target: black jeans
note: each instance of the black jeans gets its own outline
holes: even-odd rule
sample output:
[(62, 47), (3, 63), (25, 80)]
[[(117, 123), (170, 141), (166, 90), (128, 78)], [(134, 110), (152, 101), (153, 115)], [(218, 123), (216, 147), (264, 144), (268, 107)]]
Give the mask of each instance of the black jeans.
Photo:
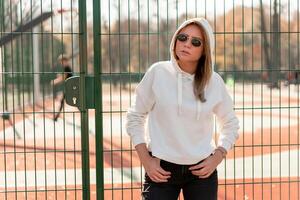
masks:
[(201, 179), (198, 177), (192, 174), (188, 168), (193, 165), (180, 165), (161, 160), (160, 164), (163, 169), (171, 172), (171, 178), (168, 179), (168, 182), (161, 183), (157, 183), (153, 182), (147, 174), (145, 174), (145, 181), (143, 185), (142, 200), (177, 200), (179, 196), (181, 188), (183, 192), (184, 200), (217, 200), (218, 180), (217, 172), (216, 170), (212, 173), (210, 177)]

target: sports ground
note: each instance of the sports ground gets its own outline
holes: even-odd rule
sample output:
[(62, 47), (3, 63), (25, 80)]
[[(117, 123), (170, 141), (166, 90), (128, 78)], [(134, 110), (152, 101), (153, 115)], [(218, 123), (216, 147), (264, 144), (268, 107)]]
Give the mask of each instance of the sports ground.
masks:
[[(227, 157), (218, 168), (219, 182), (219, 199), (255, 200), (282, 199), (288, 199), (295, 200), (300, 199), (300, 154), (299, 150), (300, 138), (299, 108), (300, 100), (299, 87), (294, 85), (271, 90), (266, 85), (245, 83), (227, 87), (233, 99), (237, 115), (240, 121), (240, 136), (234, 149), (230, 151)], [(0, 195), (0, 199), (81, 199), (81, 148), (80, 115), (76, 109), (69, 106), (65, 106), (65, 112), (57, 122), (53, 122), (51, 113), (54, 109), (53, 99), (49, 98), (37, 106), (28, 106), (16, 111), (12, 118), (15, 124), (13, 128), (6, 120), (0, 126)], [(144, 173), (136, 153), (133, 150), (125, 130), (126, 111), (133, 96), (132, 90), (113, 89), (108, 87), (103, 90), (103, 101), (104, 167), (105, 199), (140, 199), (139, 195)], [(90, 170), (91, 199), (95, 199), (96, 190), (95, 135), (95, 119), (94, 110), (89, 110)], [(21, 134), (21, 140), (15, 136), (14, 130)]]

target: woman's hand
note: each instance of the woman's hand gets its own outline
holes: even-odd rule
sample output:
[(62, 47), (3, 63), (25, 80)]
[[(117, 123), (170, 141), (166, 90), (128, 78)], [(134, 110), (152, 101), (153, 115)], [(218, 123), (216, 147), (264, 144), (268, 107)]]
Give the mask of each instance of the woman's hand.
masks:
[(135, 146), (137, 152), (141, 162), (143, 165), (147, 174), (153, 182), (165, 182), (169, 181), (166, 179), (170, 178), (171, 173), (161, 168), (160, 163), (160, 159), (158, 158), (152, 157), (150, 156), (147, 148), (145, 143), (142, 143)]
[(223, 160), (223, 156), (221, 152), (220, 151), (216, 151), (215, 153), (207, 158), (202, 162), (196, 165), (189, 168), (190, 169), (192, 174), (197, 176), (200, 178), (208, 178), (214, 171), (217, 167), (222, 161)]
[(151, 157), (143, 164), (146, 172), (148, 176), (149, 176), (152, 181), (157, 182), (165, 182), (169, 181), (166, 179), (170, 178), (171, 173), (167, 171), (165, 171), (162, 167), (161, 169), (160, 163), (160, 159), (155, 157)]

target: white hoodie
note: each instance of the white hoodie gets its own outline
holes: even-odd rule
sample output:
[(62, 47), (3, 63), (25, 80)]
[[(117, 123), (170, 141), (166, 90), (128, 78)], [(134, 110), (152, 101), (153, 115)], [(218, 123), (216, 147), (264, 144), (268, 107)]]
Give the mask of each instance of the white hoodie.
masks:
[[(213, 137), (214, 123), (214, 115), (216, 115), (221, 127), (217, 145), (224, 148), (228, 151), (233, 145), (238, 137), (239, 122), (234, 112), (232, 101), (225, 87), (223, 80), (217, 73), (213, 72), (209, 82), (205, 89), (205, 94), (206, 102), (202, 103), (194, 94), (193, 86), (194, 76), (181, 70), (174, 56), (175, 37), (182, 28), (193, 22), (201, 24), (209, 37), (209, 42), (212, 58), (214, 54), (214, 38), (212, 30), (206, 19), (196, 18), (184, 22), (174, 34), (170, 47), (171, 61), (157, 62), (150, 67), (137, 87), (136, 92), (135, 101), (130, 109), (128, 110), (126, 127), (134, 145), (135, 146), (141, 143), (148, 143), (148, 148), (154, 156), (167, 161), (178, 164), (194, 164), (207, 157), (213, 152), (216, 147)], [(145, 138), (145, 130), (149, 135), (150, 141), (147, 142)], [(147, 116), (148, 120), (146, 128), (145, 127)]]

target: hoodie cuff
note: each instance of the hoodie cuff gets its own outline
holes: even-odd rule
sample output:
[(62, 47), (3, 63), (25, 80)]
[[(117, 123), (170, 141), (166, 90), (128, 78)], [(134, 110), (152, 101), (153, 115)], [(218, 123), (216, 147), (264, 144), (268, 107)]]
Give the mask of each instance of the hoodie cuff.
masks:
[(223, 147), (227, 152), (232, 148), (232, 144), (223, 140), (224, 141), (219, 141), (218, 144), (218, 146)]
[(146, 143), (146, 142), (144, 137), (139, 135), (134, 135), (136, 136), (132, 136), (131, 139), (134, 146), (135, 146), (142, 143)]

